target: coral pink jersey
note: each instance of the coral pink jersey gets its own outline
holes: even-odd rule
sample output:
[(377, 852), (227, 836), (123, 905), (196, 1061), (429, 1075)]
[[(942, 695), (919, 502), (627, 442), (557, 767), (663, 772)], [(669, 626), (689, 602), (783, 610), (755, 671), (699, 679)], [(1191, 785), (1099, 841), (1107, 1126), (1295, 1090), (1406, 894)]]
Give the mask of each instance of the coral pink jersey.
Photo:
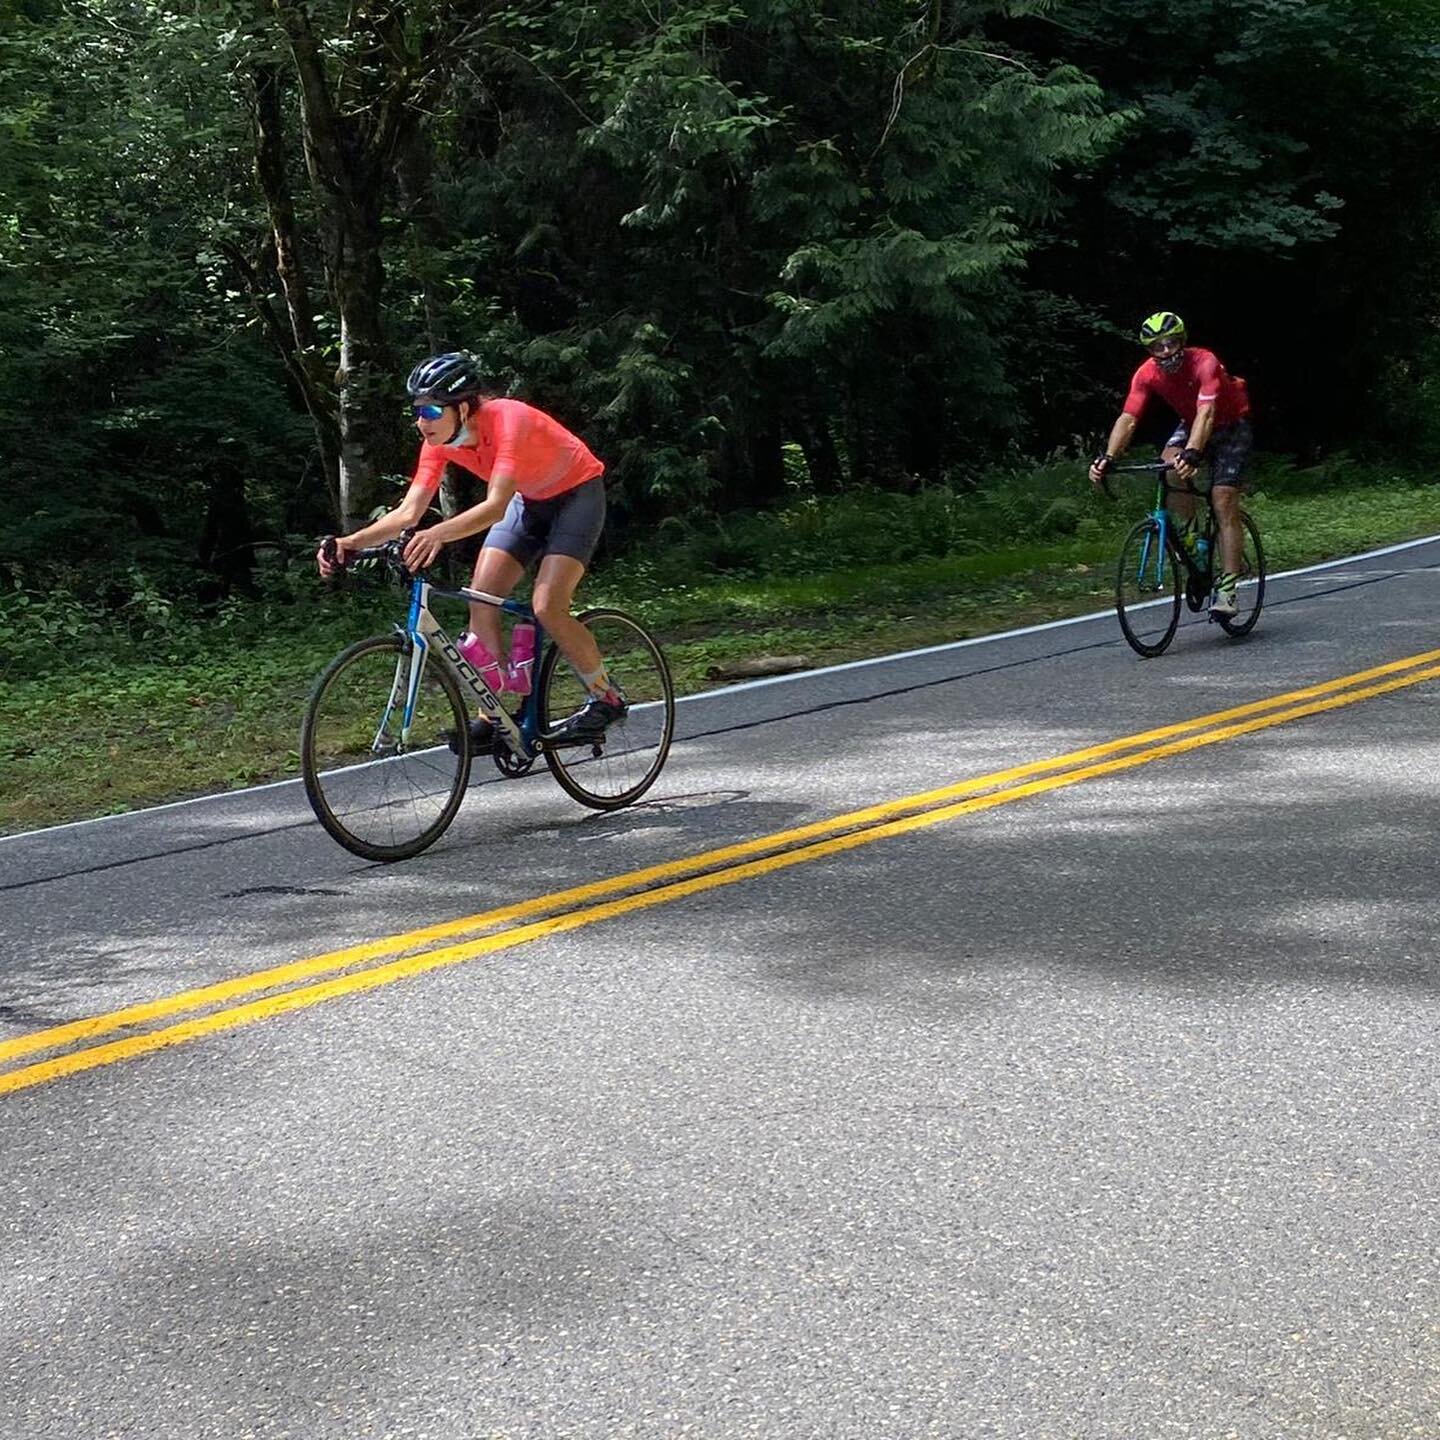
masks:
[(582, 441), (545, 413), (518, 400), (500, 399), (485, 402), (469, 421), (474, 443), (437, 446), (423, 443), (412, 482), (433, 491), (439, 486), (446, 463), (455, 463), (488, 482), (496, 473), (514, 480), (517, 492), (527, 500), (542, 500), (556, 497), (604, 473), (604, 466)]
[(1188, 347), (1183, 351), (1181, 363), (1175, 372), (1167, 374), (1153, 358), (1145, 361), (1134, 374), (1122, 412), (1138, 419), (1151, 395), (1157, 396), (1168, 404), (1187, 426), (1193, 425), (1198, 407), (1208, 404), (1215, 405), (1214, 423), (1217, 428), (1229, 425), (1249, 415), (1248, 393), (1243, 379), (1229, 375), (1214, 353), (1199, 347)]

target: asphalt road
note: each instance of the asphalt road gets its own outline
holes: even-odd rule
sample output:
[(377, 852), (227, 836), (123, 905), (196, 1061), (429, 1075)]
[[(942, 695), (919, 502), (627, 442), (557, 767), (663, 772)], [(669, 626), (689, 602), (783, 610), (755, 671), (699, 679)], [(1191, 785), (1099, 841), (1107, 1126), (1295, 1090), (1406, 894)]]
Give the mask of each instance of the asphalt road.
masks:
[[(35, 1437), (1007, 1437), (1432, 1437), (1440, 1428), (1440, 974), (1437, 970), (1440, 678), (1261, 727), (708, 888), (0, 1096), (0, 1438)], [(448, 837), (419, 860), (388, 868), (357, 862), (325, 837), (291, 785), (0, 841), (0, 1048), (36, 1031), (747, 840), (1315, 685), (1440, 648), (1440, 542), (1277, 581), (1258, 632), (1240, 645), (1188, 623), (1164, 659), (1136, 661), (1109, 617), (706, 696), (680, 705), (680, 743), (650, 800), (614, 817), (581, 812), (543, 775), (476, 786)]]

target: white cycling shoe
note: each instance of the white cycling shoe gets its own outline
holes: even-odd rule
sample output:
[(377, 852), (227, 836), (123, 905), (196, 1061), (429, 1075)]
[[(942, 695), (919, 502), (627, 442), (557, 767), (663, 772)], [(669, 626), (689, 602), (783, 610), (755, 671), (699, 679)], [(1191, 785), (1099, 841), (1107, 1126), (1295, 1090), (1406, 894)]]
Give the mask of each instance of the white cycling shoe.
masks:
[(1217, 589), (1211, 600), (1209, 608), (1209, 615), (1213, 618), (1227, 619), (1236, 616), (1238, 608), (1235, 588), (1231, 587), (1226, 589)]

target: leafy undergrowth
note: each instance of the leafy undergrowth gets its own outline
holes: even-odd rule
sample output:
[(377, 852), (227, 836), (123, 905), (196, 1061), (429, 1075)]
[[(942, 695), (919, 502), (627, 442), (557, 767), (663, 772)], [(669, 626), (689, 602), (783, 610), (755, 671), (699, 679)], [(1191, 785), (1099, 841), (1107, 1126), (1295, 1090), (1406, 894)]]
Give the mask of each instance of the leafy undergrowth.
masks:
[[(1147, 502), (1142, 494), (1111, 508), (1087, 495), (1074, 499), (1073, 466), (1048, 483), (1045, 475), (976, 497), (875, 497), (831, 502), (831, 513), (807, 500), (800, 513), (730, 525), (724, 535), (670, 533), (674, 554), (658, 538), (649, 558), (611, 566), (584, 598), (633, 609), (661, 634), (682, 694), (707, 687), (710, 671), (767, 654), (801, 655), (816, 666), (950, 640), (1107, 607), (1117, 538)], [(348, 640), (387, 629), (403, 614), (399, 594), (376, 588), (234, 609), (205, 626), (173, 626), (140, 639), (112, 637), (66, 649), (74, 668), (46, 671), (12, 664), (0, 687), (0, 831), (15, 831), (296, 774), (299, 719), (315, 673)], [(1271, 572), (1440, 530), (1440, 486), (1375, 472), (1360, 486), (1351, 470), (1297, 472), (1270, 466), (1248, 503), (1262, 526)], [(441, 617), (452, 630), (460, 629), (459, 614)], [(705, 559), (707, 543), (729, 551)]]

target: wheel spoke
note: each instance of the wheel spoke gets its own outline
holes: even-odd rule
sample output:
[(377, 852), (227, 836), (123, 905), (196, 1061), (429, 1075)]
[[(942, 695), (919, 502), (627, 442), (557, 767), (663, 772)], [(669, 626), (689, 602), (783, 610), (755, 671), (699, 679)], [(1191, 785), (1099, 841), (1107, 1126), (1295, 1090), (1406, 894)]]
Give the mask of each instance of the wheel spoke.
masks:
[(1233, 639), (1249, 634), (1258, 620), (1264, 601), (1266, 575), (1264, 553), (1258, 529), (1252, 517), (1242, 511), (1240, 519), (1243, 549), (1236, 592), (1237, 611), (1234, 616), (1220, 619), (1224, 629)]
[(302, 760), (307, 790), (318, 817), (338, 842), (368, 859), (404, 859), (431, 844), (451, 821), (468, 783), (469, 755), (452, 753), (443, 736), (463, 730), (466, 712), (452, 677), (436, 660), (424, 667), (407, 727), (405, 709), (410, 700), (412, 654), (399, 637), (380, 637), (349, 648), (324, 672), (312, 697), (302, 733)]
[(1158, 655), (1168, 646), (1178, 624), (1181, 598), (1177, 560), (1163, 541), (1159, 525), (1152, 519), (1146, 519), (1131, 530), (1123, 545), (1117, 570), (1116, 591), (1117, 614), (1125, 639), (1137, 653), (1147, 657)]
[[(624, 718), (611, 724), (602, 737), (585, 743), (547, 748), (546, 759), (558, 782), (575, 798), (596, 808), (614, 808), (634, 802), (652, 785), (664, 763), (673, 731), (674, 705), (670, 674), (658, 646), (637, 622), (618, 611), (595, 610), (581, 617), (598, 645), (612, 681), (622, 690), (629, 707)], [(589, 698), (576, 672), (552, 645), (542, 666), (540, 703), (543, 728), (549, 732), (583, 707)]]

